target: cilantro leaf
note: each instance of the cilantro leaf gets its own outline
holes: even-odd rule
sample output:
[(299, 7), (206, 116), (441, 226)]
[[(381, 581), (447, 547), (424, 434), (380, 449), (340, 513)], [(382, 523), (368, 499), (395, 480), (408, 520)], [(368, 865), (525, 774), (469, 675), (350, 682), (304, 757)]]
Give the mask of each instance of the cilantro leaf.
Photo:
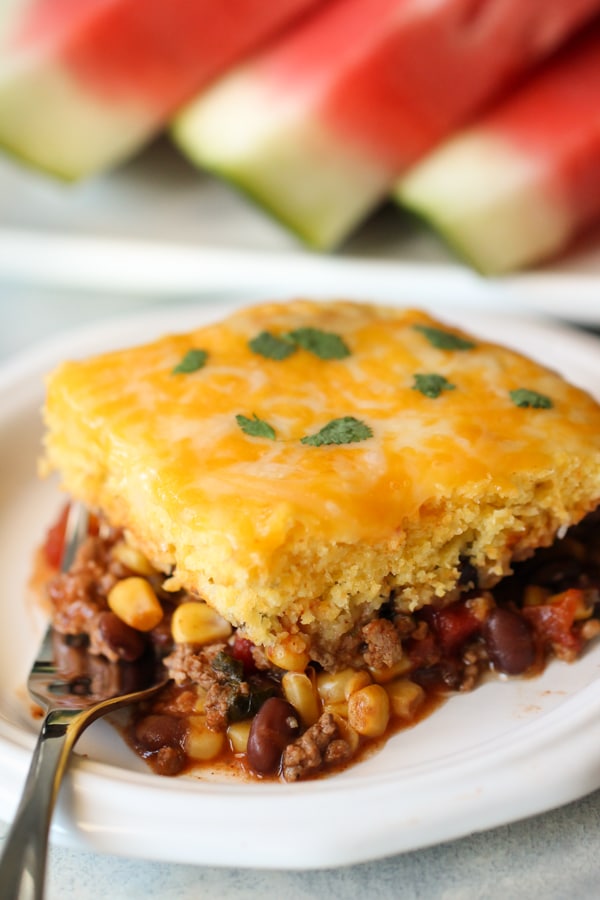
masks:
[(207, 351), (201, 349), (193, 348), (188, 350), (177, 365), (172, 370), (172, 374), (187, 374), (192, 373), (204, 367), (208, 357)]
[(296, 347), (292, 340), (285, 336), (277, 336), (268, 331), (264, 331), (248, 342), (250, 349), (255, 353), (269, 359), (280, 361), (285, 359), (296, 351)]
[(212, 660), (211, 665), (214, 671), (220, 674), (228, 683), (238, 684), (244, 680), (244, 667), (242, 661), (234, 658), (228, 653), (224, 651), (220, 651)]
[(431, 398), (438, 398), (443, 391), (453, 390), (457, 387), (450, 382), (442, 375), (431, 373), (429, 374), (415, 374), (413, 389), (419, 391), (425, 396)]
[(342, 338), (337, 334), (310, 327), (301, 327), (289, 333), (288, 338), (292, 340), (302, 348), (324, 360), (338, 359), (342, 359), (350, 355), (350, 350)]
[(472, 342), (450, 332), (430, 326), (419, 324), (415, 324), (413, 328), (423, 334), (432, 346), (438, 349), (447, 350), (466, 350), (475, 348), (476, 345)]
[(267, 438), (271, 440), (276, 440), (276, 431), (265, 421), (260, 419), (254, 413), (252, 419), (240, 414), (236, 415), (236, 422), (243, 432), (250, 436)]
[(368, 425), (351, 416), (348, 416), (331, 420), (319, 431), (314, 434), (303, 437), (301, 443), (312, 446), (330, 445), (334, 444), (338, 445), (362, 441), (373, 436), (373, 431)]
[(510, 397), (512, 401), (516, 406), (525, 408), (548, 409), (553, 407), (553, 402), (549, 397), (535, 391), (523, 388), (510, 390)]

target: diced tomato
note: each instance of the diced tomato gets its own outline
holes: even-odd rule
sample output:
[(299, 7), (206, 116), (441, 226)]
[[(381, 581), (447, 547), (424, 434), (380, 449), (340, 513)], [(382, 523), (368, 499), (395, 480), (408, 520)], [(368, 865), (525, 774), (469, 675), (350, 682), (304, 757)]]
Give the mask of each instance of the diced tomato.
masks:
[(573, 588), (553, 596), (552, 602), (524, 607), (522, 611), (524, 616), (531, 622), (540, 640), (547, 645), (556, 645), (569, 651), (580, 652), (582, 644), (582, 639), (573, 627), (577, 610), (583, 605), (583, 590)]
[(482, 625), (464, 601), (458, 601), (443, 608), (432, 610), (430, 617), (430, 624), (441, 648), (445, 654), (451, 654), (457, 651)]
[(52, 568), (59, 569), (63, 553), (65, 534), (70, 505), (68, 502), (63, 508), (59, 516), (54, 525), (49, 528), (44, 545), (43, 550), (46, 561)]
[(440, 652), (438, 644), (434, 635), (430, 632), (425, 637), (420, 640), (410, 638), (406, 644), (406, 649), (411, 662), (416, 668), (431, 666), (437, 664), (440, 659)]
[(236, 634), (231, 651), (233, 658), (243, 663), (245, 676), (256, 672), (256, 667), (252, 653), (253, 643), (248, 639)]

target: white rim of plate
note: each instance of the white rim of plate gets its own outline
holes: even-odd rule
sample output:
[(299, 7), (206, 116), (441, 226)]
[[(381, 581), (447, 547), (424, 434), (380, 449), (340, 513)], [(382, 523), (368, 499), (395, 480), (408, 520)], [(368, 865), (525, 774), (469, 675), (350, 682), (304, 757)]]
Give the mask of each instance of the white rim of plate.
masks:
[(320, 255), (306, 250), (290, 251), (262, 251), (102, 237), (91, 237), (0, 227), (0, 273), (7, 284), (97, 292), (120, 292), (138, 296), (193, 297), (200, 291), (245, 290), (249, 284), (266, 293), (281, 289), (281, 285), (293, 283), (295, 292), (325, 292), (335, 296), (344, 295), (354, 299), (369, 298), (375, 282), (380, 300), (394, 302), (412, 290), (416, 305), (436, 299), (436, 308), (445, 309), (445, 294), (461, 291), (463, 305), (479, 307), (484, 293), (489, 307), (518, 314), (526, 311), (591, 326), (600, 326), (599, 277), (597, 273), (534, 271), (493, 278), (482, 276), (460, 263), (424, 263), (351, 256)]

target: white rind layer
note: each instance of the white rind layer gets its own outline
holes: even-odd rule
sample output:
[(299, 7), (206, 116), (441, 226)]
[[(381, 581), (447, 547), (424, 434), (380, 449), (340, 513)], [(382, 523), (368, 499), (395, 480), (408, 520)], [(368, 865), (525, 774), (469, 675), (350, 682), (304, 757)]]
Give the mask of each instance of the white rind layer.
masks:
[(56, 66), (52, 68), (28, 57), (0, 63), (0, 145), (23, 160), (68, 180), (81, 178), (123, 159), (151, 134), (153, 126), (151, 116), (132, 104), (101, 102), (80, 88), (67, 72)]
[(364, 217), (388, 192), (392, 173), (331, 133), (320, 123), (311, 120), (307, 104), (300, 98), (277, 98), (263, 89), (246, 66), (224, 79), (181, 112), (174, 122), (172, 132), (175, 142), (194, 163), (234, 183), (313, 246), (322, 249), (334, 247), (347, 235), (357, 221)]
[(511, 145), (500, 137), (473, 130), (447, 142), (413, 169), (396, 185), (395, 196), (400, 203), (428, 221), (461, 254), (483, 273), (497, 274), (519, 268), (551, 255), (564, 245), (572, 233), (573, 225), (567, 209), (561, 206), (557, 197), (550, 197), (547, 189), (548, 173), (540, 161)]

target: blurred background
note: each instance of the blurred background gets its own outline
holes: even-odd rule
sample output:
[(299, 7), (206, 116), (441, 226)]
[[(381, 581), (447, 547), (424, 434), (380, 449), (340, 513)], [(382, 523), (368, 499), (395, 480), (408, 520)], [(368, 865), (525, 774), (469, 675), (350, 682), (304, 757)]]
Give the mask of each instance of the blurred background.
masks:
[(278, 266), (295, 274), (293, 285), (253, 276), (254, 287), (279, 294), (302, 290), (329, 291), (335, 274), (341, 291), (390, 295), (391, 278), (419, 275), (461, 277), (460, 288), (477, 280), (492, 288), (483, 303), (529, 308), (596, 327), (598, 323), (597, 279), (600, 270), (600, 0), (438, 0), (286, 0), (267, 12), (257, 0), (183, 2), (116, 0), (4, 0), (0, 7), (0, 286), (156, 295), (191, 296), (200, 286), (221, 287), (206, 268), (227, 266), (222, 252), (231, 250), (240, 265), (252, 258), (253, 273)]

